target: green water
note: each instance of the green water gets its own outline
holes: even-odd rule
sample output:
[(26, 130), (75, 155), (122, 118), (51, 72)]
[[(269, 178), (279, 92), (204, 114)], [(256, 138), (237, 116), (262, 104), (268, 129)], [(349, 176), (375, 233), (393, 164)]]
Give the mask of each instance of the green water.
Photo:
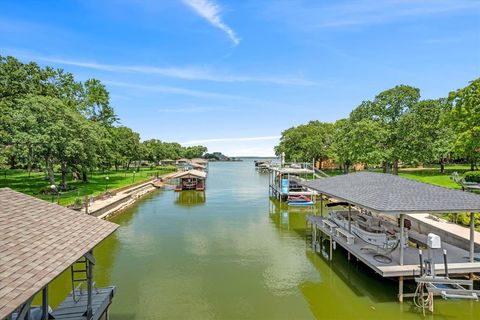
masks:
[[(95, 249), (97, 261), (96, 280), (98, 286), (113, 284), (117, 286), (117, 292), (110, 310), (111, 319), (327, 319), (423, 319), (422, 314), (414, 308), (409, 298), (402, 306), (396, 301), (397, 283), (377, 277), (361, 265), (347, 263), (345, 254), (339, 250), (335, 252), (333, 264), (307, 249), (304, 237), (305, 217), (310, 210), (281, 208), (268, 199), (268, 175), (257, 174), (251, 161), (234, 163), (211, 163), (205, 196), (194, 192), (178, 194), (171, 191), (161, 191), (151, 194), (112, 220), (121, 226), (114, 234)], [(443, 301), (437, 298), (435, 314), (425, 319), (480, 319), (480, 303)], [(70, 289), (69, 274), (65, 273), (51, 287), (51, 304), (55, 305), (64, 298)]]

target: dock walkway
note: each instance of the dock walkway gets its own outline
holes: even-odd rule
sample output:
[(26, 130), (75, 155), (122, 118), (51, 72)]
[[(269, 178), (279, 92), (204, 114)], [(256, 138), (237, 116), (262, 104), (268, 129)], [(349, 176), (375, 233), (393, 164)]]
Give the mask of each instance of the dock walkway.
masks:
[[(62, 320), (87, 320), (85, 313), (87, 306), (87, 296), (85, 291), (81, 296), (79, 290), (76, 290), (76, 295), (79, 296), (79, 300), (75, 301), (71, 292), (66, 300), (55, 309), (52, 313), (53, 319)], [(94, 289), (92, 293), (92, 320), (98, 320), (106, 313), (114, 295), (115, 295), (115, 286), (110, 287)]]
[[(408, 214), (409, 219), (418, 221), (422, 223), (443, 231), (460, 238), (465, 240), (464, 241), (468, 243), (470, 238), (470, 232), (469, 228), (450, 222), (440, 218), (438, 219), (432, 219), (429, 214)], [(474, 240), (476, 247), (480, 245), (480, 232), (476, 231), (474, 233)]]

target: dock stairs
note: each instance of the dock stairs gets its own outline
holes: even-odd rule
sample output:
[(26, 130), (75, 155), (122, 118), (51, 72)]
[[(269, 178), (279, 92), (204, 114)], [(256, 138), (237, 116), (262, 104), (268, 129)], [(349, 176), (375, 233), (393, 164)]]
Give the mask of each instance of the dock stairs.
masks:
[(312, 170), (315, 177), (319, 179), (326, 178), (330, 177), (329, 176), (328, 174), (323, 171), (318, 169), (314, 167), (311, 164), (306, 164), (304, 168)]

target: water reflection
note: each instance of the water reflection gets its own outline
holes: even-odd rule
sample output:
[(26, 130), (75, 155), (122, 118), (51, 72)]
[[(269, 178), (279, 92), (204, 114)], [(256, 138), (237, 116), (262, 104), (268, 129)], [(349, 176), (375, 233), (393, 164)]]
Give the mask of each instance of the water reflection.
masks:
[(315, 215), (318, 211), (318, 206), (307, 206), (303, 207), (299, 206), (288, 206), (288, 204), (284, 202), (280, 203), (277, 199), (271, 198), (269, 201), (269, 215), (271, 219), (279, 229), (296, 231), (299, 235), (303, 236), (305, 234), (306, 216), (311, 215)]
[(180, 206), (187, 207), (192, 207), (197, 206), (204, 205), (206, 201), (206, 197), (205, 192), (201, 191), (183, 191), (181, 192), (176, 192), (175, 195), (175, 204)]

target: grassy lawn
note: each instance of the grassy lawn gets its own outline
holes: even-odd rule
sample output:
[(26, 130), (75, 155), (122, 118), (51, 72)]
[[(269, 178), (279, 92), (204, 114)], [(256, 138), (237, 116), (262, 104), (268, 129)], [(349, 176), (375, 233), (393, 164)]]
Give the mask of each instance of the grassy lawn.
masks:
[(445, 174), (441, 174), (439, 167), (415, 168), (405, 168), (399, 170), (399, 175), (403, 177), (423, 182), (432, 184), (437, 185), (448, 188), (460, 189), (461, 187), (450, 178), (453, 172), (457, 171), (460, 174), (462, 174), (470, 169), (470, 165), (453, 165), (445, 167)]
[[(89, 183), (84, 183), (81, 181), (72, 181), (71, 175), (68, 175), (68, 185), (71, 190), (65, 192), (61, 192), (59, 201), (61, 205), (68, 205), (73, 204), (76, 198), (82, 198), (85, 196), (94, 196), (106, 191), (107, 176), (109, 177), (108, 182), (108, 190), (110, 190), (147, 180), (153, 177), (158, 173), (160, 175), (174, 171), (176, 167), (161, 167), (156, 169), (143, 168), (134, 175), (133, 170), (127, 171), (123, 170), (115, 171), (96, 172), (89, 175)], [(0, 187), (6, 187), (46, 200), (51, 201), (52, 197), (49, 191), (50, 187), (47, 179), (46, 181), (44, 172), (32, 172), (30, 176), (25, 170), (8, 170), (5, 176), (5, 172), (0, 172)], [(60, 181), (60, 174), (56, 174), (56, 181), (58, 185)]]

